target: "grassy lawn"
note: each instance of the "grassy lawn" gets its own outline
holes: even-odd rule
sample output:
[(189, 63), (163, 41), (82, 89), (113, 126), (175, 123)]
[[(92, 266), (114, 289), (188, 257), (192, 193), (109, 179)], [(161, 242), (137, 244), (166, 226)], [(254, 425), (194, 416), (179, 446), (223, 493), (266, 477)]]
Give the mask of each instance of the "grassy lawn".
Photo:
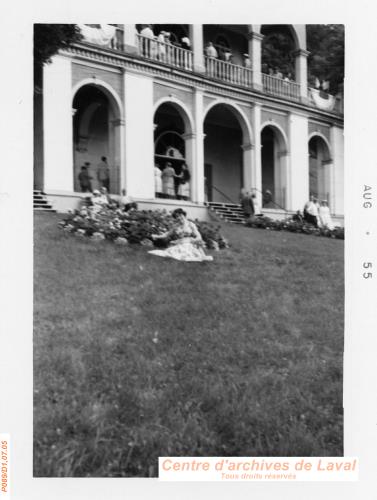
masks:
[(67, 234), (56, 227), (61, 215), (35, 214), (34, 441), (34, 476), (157, 476), (157, 456), (337, 456), (343, 454), (342, 362), (343, 354), (343, 241), (317, 237), (224, 225), (223, 231), (233, 247), (214, 253), (214, 262), (184, 263), (149, 255), (144, 247), (130, 245), (125, 247), (106, 242), (94, 242)]

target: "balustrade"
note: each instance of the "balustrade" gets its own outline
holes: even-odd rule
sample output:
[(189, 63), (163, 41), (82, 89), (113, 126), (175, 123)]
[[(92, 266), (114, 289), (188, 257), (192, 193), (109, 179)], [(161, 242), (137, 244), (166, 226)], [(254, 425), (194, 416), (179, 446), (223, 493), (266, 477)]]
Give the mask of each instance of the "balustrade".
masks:
[(225, 81), (238, 85), (246, 87), (251, 87), (253, 82), (252, 78), (253, 74), (252, 69), (237, 65), (224, 61), (214, 58), (205, 56), (207, 57), (204, 58), (206, 71), (207, 76)]
[[(156, 37), (151, 38), (136, 33), (136, 45), (140, 56), (171, 66), (193, 72), (193, 52), (168, 42), (160, 41)], [(212, 57), (204, 56), (205, 72), (208, 77), (246, 88), (253, 88), (253, 69), (235, 64)], [(124, 51), (124, 32), (123, 25), (111, 24), (113, 25), (101, 25), (101, 29), (94, 28), (94, 25), (79, 25), (89, 27), (88, 32), (83, 32), (85, 41), (109, 47), (115, 50)], [(262, 74), (263, 91), (268, 94), (294, 101), (300, 101), (300, 85), (295, 82), (270, 75)], [(341, 98), (329, 95), (326, 100), (321, 96), (318, 90), (309, 88), (308, 93), (309, 102), (317, 108), (343, 113)], [(115, 32), (109, 41), (105, 41), (107, 36), (109, 40), (109, 33), (104, 32), (106, 26), (115, 28)]]
[(267, 93), (283, 97), (294, 100), (300, 100), (300, 86), (298, 83), (287, 80), (266, 74), (262, 74), (263, 89)]
[(137, 43), (140, 55), (149, 59), (155, 60), (169, 65), (191, 71), (193, 67), (193, 56), (192, 51), (179, 47), (170, 43), (163, 42), (137, 34)]

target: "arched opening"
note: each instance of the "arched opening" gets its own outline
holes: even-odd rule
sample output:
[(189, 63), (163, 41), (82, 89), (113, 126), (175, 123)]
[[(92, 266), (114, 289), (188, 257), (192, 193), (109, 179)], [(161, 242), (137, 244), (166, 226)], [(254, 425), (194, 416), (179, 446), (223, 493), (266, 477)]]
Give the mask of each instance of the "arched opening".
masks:
[(288, 81), (296, 81), (295, 68), (295, 57), (294, 52), (298, 47), (298, 42), (294, 33), (292, 26), (288, 25), (262, 25), (261, 32), (264, 36), (262, 43), (262, 73), (272, 76), (276, 78), (285, 79)]
[(329, 148), (325, 140), (321, 136), (315, 135), (309, 139), (309, 194), (313, 195), (319, 200), (326, 200), (330, 206), (331, 166), (332, 162)]
[[(192, 167), (188, 150), (186, 146), (187, 136), (191, 132), (188, 119), (184, 114), (183, 110), (175, 103), (165, 102), (159, 106), (155, 114), (154, 119), (155, 129), (154, 134), (155, 154), (154, 158), (155, 166), (155, 193), (156, 197), (183, 199), (191, 199), (191, 183)], [(184, 172), (184, 163), (188, 168), (188, 174)], [(170, 176), (168, 173), (167, 167), (170, 167)]]
[(216, 50), (217, 54), (219, 60), (229, 62), (241, 66), (244, 64), (244, 59), (243, 54), (248, 53), (248, 41), (247, 37), (248, 31), (247, 25), (225, 25), (207, 24), (203, 26), (203, 46), (207, 47), (208, 43), (212, 43)]
[(245, 137), (240, 122), (240, 118), (232, 107), (225, 104), (217, 104), (210, 109), (205, 118), (204, 123), (204, 132), (205, 136), (204, 147), (204, 160), (205, 192), (206, 200), (214, 202), (231, 203), (238, 203), (239, 194), (244, 182), (244, 174), (243, 170), (244, 164), (242, 146), (244, 142), (250, 142), (250, 137)]
[(285, 140), (280, 130), (273, 126), (266, 125), (261, 132), (261, 147), (262, 180), (263, 202), (263, 208), (286, 208), (287, 196), (287, 181), (286, 177), (287, 173), (287, 152)]
[[(78, 90), (73, 99), (73, 160), (74, 168), (74, 190), (79, 192), (84, 191), (82, 182), (79, 178), (81, 167), (86, 165), (90, 182), (88, 191), (98, 189), (103, 186), (108, 187), (109, 193), (120, 194), (120, 134), (119, 130), (120, 120), (120, 114), (118, 106), (113, 97), (106, 91), (97, 85), (88, 84), (83, 86)], [(106, 158), (105, 163), (100, 159)], [(107, 163), (107, 168), (102, 164)]]

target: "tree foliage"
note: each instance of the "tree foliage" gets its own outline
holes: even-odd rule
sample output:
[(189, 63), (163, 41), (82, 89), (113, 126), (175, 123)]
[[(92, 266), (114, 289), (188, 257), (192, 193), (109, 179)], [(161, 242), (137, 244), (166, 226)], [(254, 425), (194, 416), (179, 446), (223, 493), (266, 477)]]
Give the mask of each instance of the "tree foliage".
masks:
[(268, 73), (268, 69), (272, 68), (274, 70), (279, 69), (285, 77), (290, 73), (294, 79), (295, 71), (295, 62), (293, 54), (295, 47), (293, 40), (288, 33), (277, 29), (276, 31), (272, 31), (265, 33), (262, 45), (262, 57), (263, 71)]
[(325, 25), (307, 25), (307, 48), (310, 53), (308, 60), (308, 69), (309, 81), (313, 81), (316, 77), (320, 80), (328, 80), (330, 83), (330, 93), (336, 93), (342, 90), (344, 77), (344, 25), (334, 24), (329, 24)]
[(80, 41), (82, 38), (79, 27), (73, 24), (34, 24), (34, 61), (35, 65), (42, 65), (51, 62), (51, 57), (58, 52), (59, 49), (66, 47), (73, 43)]
[[(308, 59), (308, 74), (309, 84), (313, 86), (316, 78), (321, 81), (325, 80), (329, 81), (330, 87), (329, 92), (334, 94), (342, 90), (344, 77), (344, 25), (331, 24), (323, 25), (307, 25), (306, 29), (307, 33), (307, 49), (310, 53)], [(289, 73), (295, 76), (295, 61), (294, 50), (296, 49), (292, 35), (286, 28), (286, 26), (272, 26), (266, 25), (262, 30), (264, 37), (262, 44), (262, 55), (263, 71), (267, 72), (269, 68), (279, 68), (285, 77)]]

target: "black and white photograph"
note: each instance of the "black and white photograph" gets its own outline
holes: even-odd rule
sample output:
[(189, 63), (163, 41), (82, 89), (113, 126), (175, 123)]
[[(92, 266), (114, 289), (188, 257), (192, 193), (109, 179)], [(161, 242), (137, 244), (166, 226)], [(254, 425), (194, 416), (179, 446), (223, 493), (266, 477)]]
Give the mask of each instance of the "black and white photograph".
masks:
[(157, 477), (159, 456), (343, 456), (344, 236), (344, 168), (343, 139), (344, 25), (92, 24), (34, 24), (34, 476), (39, 477)]
[(258, 2), (206, 0), (196, 6), (169, 1), (140, 3), (76, 1), (54, 6), (38, 0), (31, 7), (22, 2), (5, 5), (1, 47), (3, 108), (0, 129), (4, 150), (0, 192), (0, 367), (0, 426), (1, 500), (135, 499), (248, 498), (296, 500), (374, 498), (375, 444), (375, 362), (377, 234), (375, 142), (377, 107), (373, 59), (377, 46), (372, 2), (319, 0), (315, 5), (294, 0)]

